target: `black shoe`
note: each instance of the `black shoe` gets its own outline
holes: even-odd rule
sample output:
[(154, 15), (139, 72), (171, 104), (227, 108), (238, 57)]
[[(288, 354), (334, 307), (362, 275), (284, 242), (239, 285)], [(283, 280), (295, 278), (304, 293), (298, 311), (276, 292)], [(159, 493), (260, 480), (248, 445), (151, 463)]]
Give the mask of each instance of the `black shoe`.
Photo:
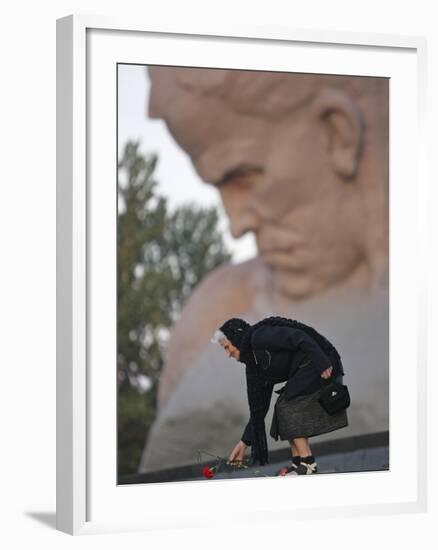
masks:
[(306, 457), (301, 457), (300, 463), (295, 471), (291, 472), (292, 474), (297, 475), (309, 475), (317, 473), (317, 464), (313, 455), (310, 455)]

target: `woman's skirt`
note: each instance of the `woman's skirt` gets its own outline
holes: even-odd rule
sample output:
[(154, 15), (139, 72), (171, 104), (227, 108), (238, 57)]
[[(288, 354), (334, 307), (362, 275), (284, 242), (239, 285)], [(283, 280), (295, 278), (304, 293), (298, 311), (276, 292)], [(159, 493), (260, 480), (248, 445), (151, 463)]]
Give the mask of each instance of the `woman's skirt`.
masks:
[(308, 395), (297, 396), (289, 400), (286, 399), (284, 391), (280, 394), (276, 402), (270, 430), (270, 435), (276, 440), (290, 440), (302, 437), (310, 437), (330, 432), (348, 426), (348, 420), (346, 408), (333, 415), (328, 414), (318, 401), (319, 395), (323, 388), (321, 388), (316, 391)]

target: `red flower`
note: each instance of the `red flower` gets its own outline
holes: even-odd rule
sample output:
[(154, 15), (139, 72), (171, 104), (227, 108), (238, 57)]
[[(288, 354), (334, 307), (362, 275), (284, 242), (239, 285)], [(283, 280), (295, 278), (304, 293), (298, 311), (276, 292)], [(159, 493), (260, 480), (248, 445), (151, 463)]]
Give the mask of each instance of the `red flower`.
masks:
[(205, 466), (202, 471), (203, 476), (208, 479), (211, 479), (214, 475), (214, 471), (207, 466)]

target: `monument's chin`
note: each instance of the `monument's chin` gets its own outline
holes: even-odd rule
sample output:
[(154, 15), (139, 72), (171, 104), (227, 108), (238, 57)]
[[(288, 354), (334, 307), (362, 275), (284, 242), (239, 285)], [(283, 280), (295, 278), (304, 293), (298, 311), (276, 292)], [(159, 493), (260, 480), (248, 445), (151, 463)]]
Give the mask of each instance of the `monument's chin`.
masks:
[(308, 275), (306, 271), (291, 270), (284, 266), (280, 267), (272, 265), (274, 285), (276, 293), (282, 295), (284, 299), (289, 299), (294, 301), (298, 301), (306, 299), (312, 296), (314, 290), (314, 286), (311, 279)]

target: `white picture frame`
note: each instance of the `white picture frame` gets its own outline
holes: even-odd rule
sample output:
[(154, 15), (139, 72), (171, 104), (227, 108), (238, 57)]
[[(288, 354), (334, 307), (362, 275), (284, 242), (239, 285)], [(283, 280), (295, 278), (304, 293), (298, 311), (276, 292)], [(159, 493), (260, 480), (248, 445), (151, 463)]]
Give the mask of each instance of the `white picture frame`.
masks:
[[(141, 22), (101, 17), (73, 15), (57, 20), (57, 529), (72, 534), (210, 526), (238, 522), (285, 520), (292, 513), (295, 518), (343, 517), (352, 515), (426, 511), (426, 471), (418, 466), (418, 455), (426, 455), (426, 258), (425, 93), (426, 40), (421, 37), (344, 33), (269, 27), (181, 28), (174, 23), (155, 28)], [(395, 82), (390, 98), (391, 126), (390, 160), (391, 196), (390, 320), (390, 374), (397, 363), (397, 376), (391, 376), (390, 425), (390, 470), (297, 479), (266, 478), (117, 486), (115, 434), (115, 376), (108, 377), (115, 351), (115, 274), (107, 266), (114, 267), (115, 227), (115, 190), (94, 182), (115, 180), (115, 83), (110, 74), (115, 61), (184, 65), (203, 66), (200, 50), (210, 66), (227, 66), (233, 58), (234, 66), (244, 68), (272, 67), (271, 51), (286, 53), (276, 56), (278, 64), (290, 48), (295, 48), (294, 70), (315, 73), (317, 52), (328, 51), (326, 72), (388, 76)], [(407, 425), (417, 446), (410, 472), (404, 470), (403, 430)], [(235, 509), (233, 496), (244, 490), (255, 506), (249, 511)], [(416, 396), (408, 402), (412, 412), (407, 418), (404, 398), (408, 375)], [(292, 482), (299, 499), (289, 502), (279, 484)], [(401, 318), (407, 313), (413, 321), (415, 337), (404, 327)], [(406, 247), (415, 256), (409, 266), (403, 263)], [(337, 500), (327, 497), (336, 482)], [(404, 222), (409, 207), (410, 226)], [(403, 342), (403, 355), (396, 342)], [(316, 509), (312, 504), (317, 496), (319, 504)], [(407, 127), (409, 136), (398, 131)], [(265, 499), (254, 498), (263, 491)]]

